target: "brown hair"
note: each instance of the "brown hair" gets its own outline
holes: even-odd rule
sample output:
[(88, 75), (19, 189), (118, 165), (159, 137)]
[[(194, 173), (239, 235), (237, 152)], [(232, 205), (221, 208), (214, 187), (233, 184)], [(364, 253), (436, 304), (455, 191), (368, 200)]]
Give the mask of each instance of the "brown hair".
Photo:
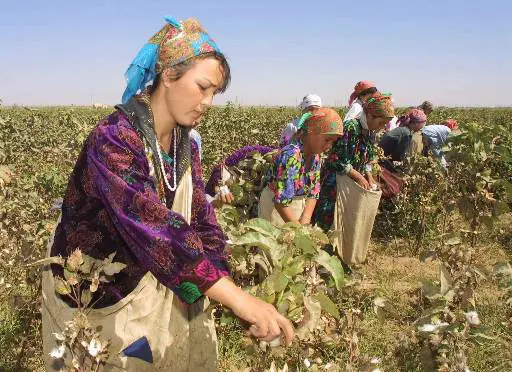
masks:
[[(180, 79), (186, 72), (190, 70), (197, 60), (209, 58), (213, 58), (219, 61), (221, 72), (222, 70), (223, 80), (221, 86), (217, 89), (217, 93), (224, 93), (227, 89), (231, 81), (231, 73), (229, 63), (224, 55), (216, 52), (212, 52), (210, 53), (206, 53), (196, 57), (192, 58), (173, 66), (167, 67), (175, 71), (175, 80)], [(160, 72), (154, 79), (152, 84), (147, 88), (150, 95), (155, 92), (160, 82), (161, 76)]]

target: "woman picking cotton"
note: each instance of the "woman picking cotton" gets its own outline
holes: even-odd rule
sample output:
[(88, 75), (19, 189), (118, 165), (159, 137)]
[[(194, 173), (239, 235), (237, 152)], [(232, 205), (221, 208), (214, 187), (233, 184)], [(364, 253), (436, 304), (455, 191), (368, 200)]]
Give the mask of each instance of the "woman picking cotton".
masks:
[(381, 167), (380, 180), (384, 198), (391, 198), (395, 196), (399, 193), (404, 181), (397, 173), (399, 169), (395, 165), (404, 161), (407, 155), (412, 152), (413, 140), (415, 134), (420, 132), (426, 123), (427, 117), (423, 111), (419, 109), (412, 109), (406, 115), (401, 117), (399, 121), (400, 126), (386, 133), (379, 142), (379, 146), (383, 149), (385, 158), (379, 161)]
[(404, 116), (399, 119), (399, 127), (388, 132), (381, 138), (379, 145), (384, 151), (384, 155), (390, 160), (382, 164), (385, 164), (387, 169), (393, 171), (393, 168), (390, 162), (400, 162), (404, 160), (406, 156), (411, 150), (413, 135), (422, 130), (425, 125), (427, 118), (426, 114), (421, 109), (412, 109)]
[(298, 131), (291, 143), (281, 148), (274, 157), (272, 168), (266, 179), (267, 185), (260, 196), (259, 207), (259, 217), (264, 218), (277, 225), (281, 225), (287, 222), (298, 222), (302, 224), (309, 224), (320, 192), (320, 182), (321, 154), (329, 150), (331, 146), (343, 133), (343, 126), (341, 118), (337, 112), (328, 108), (320, 108), (304, 114), (298, 125)]
[(425, 156), (430, 152), (440, 161), (444, 169), (448, 165), (443, 153), (442, 148), (446, 142), (451, 133), (458, 128), (458, 124), (457, 120), (453, 119), (448, 119), (443, 122), (442, 125), (428, 125), (423, 128), (422, 135), (423, 143), (424, 147), (423, 152)]
[(284, 146), (288, 145), (291, 141), (293, 136), (297, 133), (299, 123), (302, 116), (306, 113), (319, 108), (322, 107), (322, 100), (318, 95), (314, 94), (309, 94), (304, 97), (302, 101), (299, 105), (299, 109), (302, 111), (301, 117), (296, 118), (291, 122), (286, 125), (281, 134), (280, 142), (280, 146)]
[[(231, 308), (236, 315), (250, 323), (249, 334), (264, 340), (272, 340), (284, 333), (289, 343), (293, 336), (293, 326), (270, 305), (251, 296), (237, 287), (229, 277), (224, 235), (218, 225), (211, 205), (206, 201), (197, 144), (189, 139), (189, 132), (201, 119), (216, 93), (225, 91), (230, 79), (229, 65), (217, 45), (195, 19), (180, 22), (166, 17), (167, 24), (149, 40), (133, 61), (126, 73), (128, 86), (123, 96), (123, 102), (114, 113), (99, 122), (86, 141), (69, 181), (62, 207), (62, 213), (49, 254), (66, 257), (78, 247), (87, 255), (100, 261), (115, 253), (115, 260), (127, 265), (112, 282), (100, 285), (91, 302), (95, 305), (87, 316), (92, 328), (100, 327), (102, 337), (110, 340), (108, 357), (104, 370), (165, 371), (216, 371), (217, 348), (214, 324), (203, 310), (203, 296), (207, 296)], [(44, 348), (46, 356), (56, 343), (51, 333), (60, 333), (73, 314), (76, 306), (54, 292), (54, 275), (63, 275), (62, 269), (53, 268), (43, 274), (43, 324)], [(47, 369), (52, 370), (52, 361), (47, 359)], [(152, 82), (149, 91), (143, 89)]]
[(380, 198), (380, 192), (374, 178), (374, 170), (378, 171), (377, 158), (377, 147), (375, 143), (375, 133), (384, 128), (394, 114), (394, 110), (390, 95), (375, 93), (363, 106), (363, 113), (358, 119), (354, 119), (344, 122), (344, 135), (336, 141), (329, 153), (322, 169), (322, 178), (320, 196), (314, 211), (313, 222), (326, 231), (332, 228), (339, 230), (337, 246), (338, 252), (346, 264), (361, 263), (366, 259), (366, 251), (378, 206)]

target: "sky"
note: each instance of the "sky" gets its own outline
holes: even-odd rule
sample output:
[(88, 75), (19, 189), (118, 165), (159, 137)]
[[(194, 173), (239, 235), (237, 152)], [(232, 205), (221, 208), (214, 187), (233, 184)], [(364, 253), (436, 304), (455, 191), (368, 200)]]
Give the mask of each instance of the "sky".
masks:
[(84, 1), (62, 0), (0, 0), (0, 97), (4, 105), (84, 105), (92, 103), (117, 104), (125, 87), (124, 72), (133, 58), (148, 39), (164, 25), (164, 15), (170, 15), (180, 20), (192, 17), (198, 18), (227, 56), (232, 70), (232, 83), (227, 92), (214, 98), (215, 105), (231, 101), (244, 105), (296, 105), (305, 94), (312, 93), (320, 95), (326, 105), (338, 106), (346, 104), (355, 83), (360, 80), (373, 80), (382, 92), (391, 92), (398, 106), (416, 105), (428, 99), (436, 105), (451, 106), (512, 106), (512, 29), (510, 25), (512, 1), (487, 0), (401, 1), (396, 0), (308, 1), (222, 1), (90, 0)]

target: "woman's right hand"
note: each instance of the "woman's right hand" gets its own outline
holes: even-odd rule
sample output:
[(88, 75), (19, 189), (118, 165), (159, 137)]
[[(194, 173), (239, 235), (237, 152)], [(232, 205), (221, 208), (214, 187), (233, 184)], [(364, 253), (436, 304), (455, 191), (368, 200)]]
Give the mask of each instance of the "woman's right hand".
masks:
[(244, 296), (239, 299), (238, 304), (231, 308), (235, 315), (251, 324), (248, 330), (249, 335), (263, 341), (269, 342), (281, 336), (284, 336), (285, 344), (290, 345), (294, 337), (294, 329), (290, 321), (278, 312), (275, 307), (251, 295), (244, 292)]
[(366, 178), (360, 173), (354, 169), (351, 169), (349, 173), (349, 176), (364, 189), (368, 190), (370, 189), (370, 185)]
[(240, 288), (228, 277), (224, 277), (219, 280), (205, 292), (205, 295), (219, 302), (232, 310), (235, 315), (251, 324), (248, 331), (250, 335), (264, 341), (272, 341), (283, 334), (286, 345), (290, 345), (294, 336), (294, 329), (290, 321), (278, 312), (275, 307), (245, 292)]

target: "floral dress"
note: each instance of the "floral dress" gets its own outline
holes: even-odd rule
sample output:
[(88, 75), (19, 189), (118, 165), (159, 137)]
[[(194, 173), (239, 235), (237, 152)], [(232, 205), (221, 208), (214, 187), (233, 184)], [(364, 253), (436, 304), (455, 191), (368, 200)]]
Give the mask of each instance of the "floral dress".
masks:
[[(191, 141), (191, 166), (193, 187), (191, 223), (187, 223), (181, 215), (170, 210), (176, 193), (160, 189), (151, 174), (151, 166), (148, 162), (142, 137), (123, 113), (117, 111), (97, 124), (86, 141), (71, 175), (63, 201), (61, 221), (57, 228), (51, 254), (65, 257), (78, 247), (84, 253), (97, 259), (103, 259), (116, 252), (115, 260), (127, 265), (111, 283), (105, 283), (95, 294), (96, 307), (110, 306), (123, 298), (133, 290), (144, 275), (149, 271), (164, 285), (172, 290), (185, 302), (192, 303), (198, 300), (206, 290), (221, 278), (229, 275), (225, 246), (226, 237), (218, 226), (212, 206), (206, 201), (199, 154), (195, 141)], [(165, 176), (172, 182), (173, 167), (177, 159), (164, 155)], [(54, 275), (63, 275), (61, 268), (52, 267)], [(159, 191), (165, 193), (165, 203), (159, 196)]]
[(330, 229), (333, 223), (336, 198), (337, 193), (336, 184), (336, 174), (348, 174), (352, 168), (363, 174), (367, 171), (371, 170), (371, 164), (377, 157), (377, 152), (375, 142), (375, 136), (367, 131), (363, 130), (361, 123), (359, 119), (355, 119), (344, 122), (344, 135), (335, 142), (328, 155), (321, 172), (321, 190), (318, 203), (316, 204), (312, 219), (314, 224), (316, 224), (326, 231)]
[(312, 160), (310, 169), (306, 171), (305, 164), (306, 160), (304, 156), (303, 145), (301, 141), (294, 141), (277, 152), (273, 159), (273, 166), (267, 177), (267, 182), (269, 189), (274, 193), (273, 202), (287, 206), (297, 197), (304, 196), (311, 199), (318, 199), (320, 192), (320, 172), (321, 166), (320, 155), (314, 155)]

